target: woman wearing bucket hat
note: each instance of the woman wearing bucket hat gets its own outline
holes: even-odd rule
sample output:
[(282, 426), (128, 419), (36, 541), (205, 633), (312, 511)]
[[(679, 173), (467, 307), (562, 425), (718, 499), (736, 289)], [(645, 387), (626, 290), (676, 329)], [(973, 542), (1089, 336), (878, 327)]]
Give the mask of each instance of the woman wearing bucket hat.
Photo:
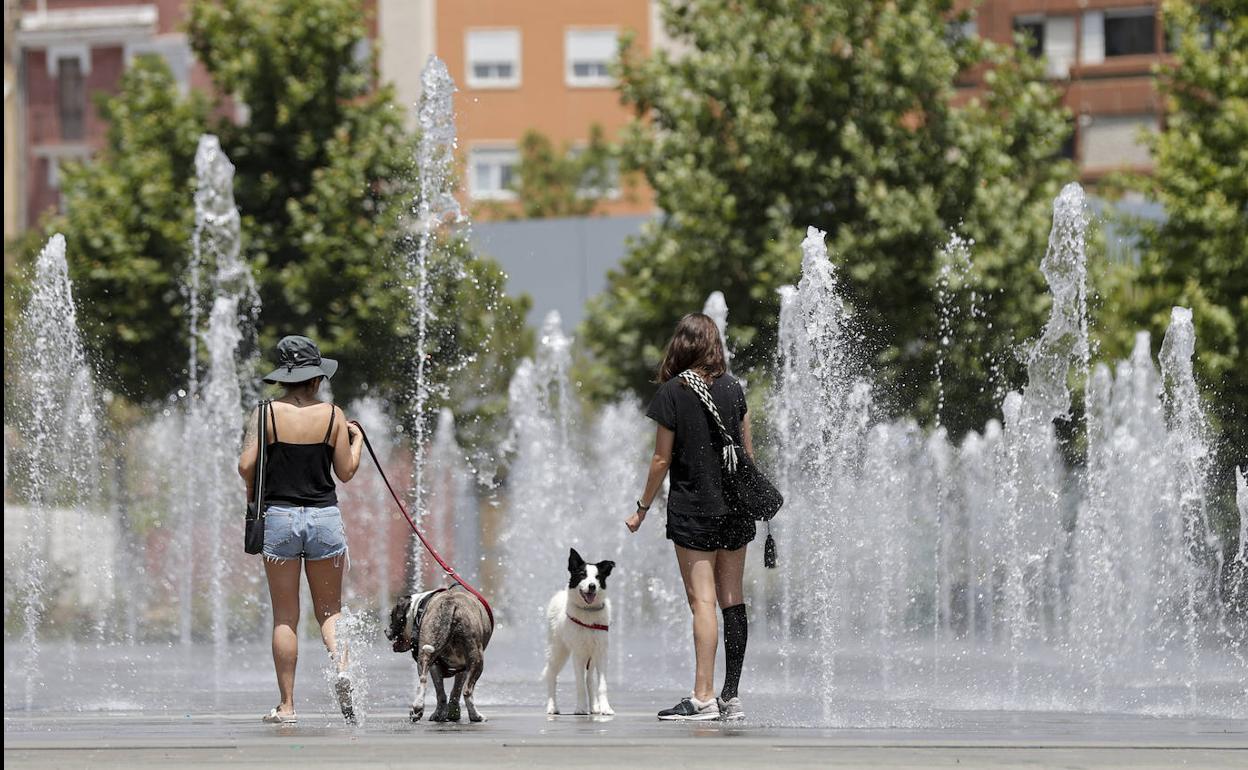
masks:
[[(338, 370), (337, 361), (322, 356), (314, 341), (302, 336), (285, 336), (277, 345), (278, 366), (263, 381), (283, 387), (283, 396), (272, 401), (266, 421), (265, 503), (264, 564), (273, 607), (272, 649), (281, 703), (262, 718), (268, 723), (296, 722), (293, 693), (297, 656), (297, 632), (300, 609), (300, 570), (306, 573), (323, 641), (339, 671), (334, 687), (345, 718), (354, 721), (350, 679), (346, 671), (346, 649), (339, 651), (335, 630), (340, 611), (344, 558), (349, 562), (345, 530), (331, 470), (342, 483), (350, 481), (359, 467), (362, 446), (357, 429), (334, 404), (317, 399), (318, 388)], [(238, 469), (247, 485), (248, 500), (252, 497), (258, 454), (255, 430), (257, 415), (253, 413)]]

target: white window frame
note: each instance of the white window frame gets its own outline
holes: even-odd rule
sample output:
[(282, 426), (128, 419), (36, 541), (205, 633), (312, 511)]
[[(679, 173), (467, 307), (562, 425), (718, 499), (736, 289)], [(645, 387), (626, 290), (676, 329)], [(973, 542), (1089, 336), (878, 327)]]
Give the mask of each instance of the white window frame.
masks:
[(69, 43), (49, 46), (46, 50), (45, 56), (48, 75), (53, 79), (59, 77), (59, 64), (62, 59), (76, 58), (79, 62), (80, 69), (84, 78), (88, 77), (92, 71), (92, 63), (91, 46), (81, 43)]
[[(1111, 20), (1130, 18), (1154, 17), (1154, 25), (1158, 23), (1155, 17), (1157, 12), (1155, 6), (1129, 6), (1117, 8), (1108, 8), (1103, 10), (1101, 34), (1101, 52), (1102, 58), (1118, 58), (1124, 55), (1106, 56), (1105, 51), (1107, 39), (1106, 34), (1106, 23)], [(1127, 56), (1146, 56), (1157, 55), (1159, 51), (1155, 50), (1149, 53), (1125, 54)]]
[(1021, 14), (1013, 18), (1013, 29), (1017, 30), (1021, 25), (1041, 27), (1040, 56), (1045, 60), (1045, 75), (1051, 79), (1060, 79), (1068, 77), (1070, 66), (1075, 63), (1078, 49), (1078, 40), (1076, 34), (1078, 25), (1076, 16), (1068, 14)]
[(1094, 11), (1085, 11), (1083, 17), (1080, 52), (1080, 60), (1082, 64), (1101, 64), (1105, 60), (1104, 11), (1096, 10)]
[(190, 92), (190, 81), (194, 58), (187, 39), (184, 35), (176, 35), (126, 43), (123, 49), (123, 59), (127, 69), (132, 66), (135, 59), (141, 55), (154, 54), (160, 56), (170, 68), (178, 87), (180, 94), (184, 96)]
[(517, 199), (517, 191), (503, 187), (501, 171), (490, 170), (490, 186), (482, 186), (479, 182), (477, 165), (484, 160), (492, 160), (496, 164), (493, 168), (501, 168), (503, 161), (509, 160), (515, 176), (520, 160), (519, 149), (515, 144), (476, 144), (469, 149), (467, 163), (467, 173), (470, 199), (475, 200), (485, 200), (506, 201)]
[[(1070, 68), (1076, 62), (1078, 45), (1076, 15), (1057, 15), (1044, 17), (1044, 35), (1043, 52), (1046, 62), (1046, 75), (1050, 78), (1064, 79), (1068, 77)], [(1060, 28), (1066, 35), (1065, 37), (1057, 32)]]
[(610, 35), (612, 39), (611, 54), (605, 61), (608, 70), (615, 60), (618, 52), (619, 36), (619, 29), (615, 27), (565, 27), (564, 43), (565, 81), (567, 86), (574, 88), (610, 88), (616, 86), (616, 80), (611, 74), (583, 76), (575, 74), (575, 63), (588, 60), (579, 58), (574, 60), (572, 53), (574, 38), (579, 35), (594, 36)]
[[(522, 80), (523, 43), (521, 31), (517, 28), (473, 28), (465, 31), (464, 45), (465, 67), (465, 82), (468, 87), (475, 89), (514, 89), (520, 87)], [(499, 38), (514, 37), (514, 58), (508, 60), (501, 56), (488, 59), (485, 63), (497, 63), (506, 62), (512, 64), (512, 75), (508, 77), (482, 77), (475, 74), (475, 64), (482, 60), (473, 58), (473, 39), (474, 35), (484, 36), (489, 35)], [(503, 47), (511, 45), (496, 39), (493, 46)]]

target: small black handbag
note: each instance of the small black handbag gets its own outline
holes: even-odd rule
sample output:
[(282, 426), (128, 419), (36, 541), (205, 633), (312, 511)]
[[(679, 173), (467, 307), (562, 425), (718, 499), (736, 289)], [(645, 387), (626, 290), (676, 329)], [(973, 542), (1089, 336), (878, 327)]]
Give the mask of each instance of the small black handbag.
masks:
[(706, 386), (701, 377), (690, 370), (679, 375), (697, 396), (719, 432), (724, 445), (722, 449), (722, 484), (725, 500), (733, 515), (760, 521), (770, 521), (783, 505), (783, 496), (757, 467), (752, 458), (747, 455), (727, 430)]
[(244, 549), (247, 554), (259, 554), (263, 550), (265, 527), (264, 504), (264, 487), (265, 467), (267, 456), (267, 437), (266, 433), (267, 415), (271, 402), (263, 399), (258, 405), (257, 448), (257, 459), (254, 484), (254, 500), (247, 503), (245, 522), (245, 538)]

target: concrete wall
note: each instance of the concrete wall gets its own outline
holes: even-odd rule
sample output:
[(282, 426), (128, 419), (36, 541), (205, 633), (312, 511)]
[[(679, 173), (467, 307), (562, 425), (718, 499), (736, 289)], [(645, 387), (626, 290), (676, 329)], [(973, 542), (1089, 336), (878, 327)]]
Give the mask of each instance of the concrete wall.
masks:
[(624, 216), (475, 223), (470, 237), (474, 251), (497, 260), (508, 275), (507, 290), (512, 295), (527, 293), (534, 302), (527, 320), (531, 326), (538, 327), (549, 310), (558, 310), (562, 317), (564, 329), (571, 332), (584, 316), (586, 300), (606, 288), (608, 271), (616, 267), (625, 255), (628, 238), (638, 235), (650, 216)]

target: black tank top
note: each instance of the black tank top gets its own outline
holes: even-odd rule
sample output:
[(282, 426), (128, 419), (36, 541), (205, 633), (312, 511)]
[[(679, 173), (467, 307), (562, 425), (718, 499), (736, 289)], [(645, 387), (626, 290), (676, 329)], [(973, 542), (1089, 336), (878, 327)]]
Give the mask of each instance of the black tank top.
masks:
[(268, 446), (265, 473), (265, 504), (308, 507), (328, 507), (337, 505), (336, 486), (331, 474), (333, 446), (329, 443), (337, 407), (331, 404), (331, 414), (325, 437), (320, 443), (310, 444), (281, 442), (278, 436), (275, 415), (271, 407), (273, 440)]

